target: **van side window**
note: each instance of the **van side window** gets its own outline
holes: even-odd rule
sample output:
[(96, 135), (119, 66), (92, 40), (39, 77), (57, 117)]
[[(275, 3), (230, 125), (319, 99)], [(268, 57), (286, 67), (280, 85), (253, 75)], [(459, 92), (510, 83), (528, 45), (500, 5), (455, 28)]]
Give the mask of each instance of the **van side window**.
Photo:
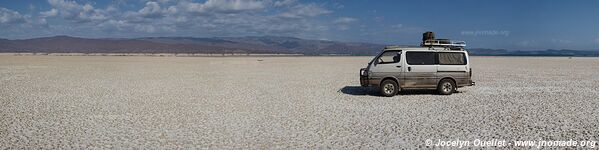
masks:
[(395, 63), (399, 62), (400, 60), (400, 52), (398, 51), (388, 51), (381, 54), (381, 55), (378, 60), (378, 64)]
[(434, 65), (436, 64), (436, 60), (435, 53), (431, 52), (406, 52), (406, 59), (408, 64), (411, 65)]
[(466, 65), (466, 60), (465, 55), (464, 53), (446, 52), (441, 52), (439, 53), (438, 54), (438, 61), (440, 65)]

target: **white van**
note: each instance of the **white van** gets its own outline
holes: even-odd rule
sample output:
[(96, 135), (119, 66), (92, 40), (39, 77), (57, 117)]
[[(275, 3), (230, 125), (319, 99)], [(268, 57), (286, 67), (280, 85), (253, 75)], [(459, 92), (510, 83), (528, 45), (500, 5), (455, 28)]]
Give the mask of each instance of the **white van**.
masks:
[(387, 46), (383, 51), (376, 56), (373, 60), (369, 62), (367, 67), (360, 70), (360, 82), (362, 86), (373, 86), (378, 88), (383, 96), (394, 96), (402, 89), (437, 89), (440, 94), (449, 95), (455, 92), (458, 87), (471, 86), (475, 85), (471, 78), (472, 76), (472, 70), (470, 66), (470, 62), (467, 51), (461, 48), (457, 49), (452, 49), (445, 47), (413, 47)]

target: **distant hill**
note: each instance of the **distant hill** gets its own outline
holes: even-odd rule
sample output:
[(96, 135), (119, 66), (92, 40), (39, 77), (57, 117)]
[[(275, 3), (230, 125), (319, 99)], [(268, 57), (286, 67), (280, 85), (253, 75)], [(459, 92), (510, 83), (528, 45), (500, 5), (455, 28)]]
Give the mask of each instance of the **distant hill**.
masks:
[(599, 50), (551, 50), (553, 49), (545, 50), (538, 50), (530, 51), (516, 50), (494, 49), (472, 48), (473, 49), (468, 49), (468, 51), (470, 55), (484, 56), (599, 56)]
[(356, 43), (316, 40), (309, 40), (290, 37), (277, 37), (273, 36), (251, 37), (224, 37), (204, 38), (182, 37), (154, 37), (123, 39), (93, 39), (63, 36), (56, 36), (54, 37), (49, 37), (19, 40), (12, 40), (0, 39), (0, 52), (6, 52), (17, 53), (21, 52), (30, 53), (253, 53), (284, 54), (325, 55), (329, 54), (344, 55), (374, 55), (382, 49), (384, 45), (364, 43)]
[[(266, 36), (232, 37), (218, 37), (206, 38), (184, 37), (143, 37), (145, 38), (96, 39), (62, 36), (55, 36), (53, 37), (47, 37), (30, 39), (16, 40), (0, 39), (0, 53), (177, 53), (200, 54), (226, 54), (230, 53), (275, 54), (330, 55), (376, 55), (386, 45), (368, 43), (348, 42), (303, 39), (292, 37)], [(573, 50), (553, 50), (523, 51), (498, 49), (468, 48), (470, 55), (491, 56), (599, 56), (599, 51)]]

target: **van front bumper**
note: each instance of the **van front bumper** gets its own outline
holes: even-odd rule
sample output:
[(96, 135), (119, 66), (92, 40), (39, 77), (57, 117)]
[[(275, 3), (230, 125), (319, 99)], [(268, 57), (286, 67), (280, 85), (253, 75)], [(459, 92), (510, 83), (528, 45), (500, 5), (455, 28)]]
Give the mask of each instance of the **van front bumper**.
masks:
[(361, 68), (359, 73), (360, 79), (360, 85), (364, 87), (369, 86), (369, 84), (367, 70), (366, 68)]
[(370, 85), (369, 82), (368, 77), (366, 76), (360, 76), (360, 84), (361, 86), (366, 87)]

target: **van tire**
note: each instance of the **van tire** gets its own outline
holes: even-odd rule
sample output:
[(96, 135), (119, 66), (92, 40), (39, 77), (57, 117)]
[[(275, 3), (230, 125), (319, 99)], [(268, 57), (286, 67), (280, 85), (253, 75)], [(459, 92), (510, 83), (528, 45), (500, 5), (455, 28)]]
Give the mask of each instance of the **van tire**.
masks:
[(379, 87), (379, 90), (382, 96), (389, 97), (395, 96), (398, 92), (399, 91), (399, 87), (397, 83), (393, 80), (389, 79), (382, 81)]
[(457, 87), (455, 83), (450, 79), (444, 79), (440, 81), (437, 87), (438, 93), (442, 95), (450, 95), (455, 92)]

